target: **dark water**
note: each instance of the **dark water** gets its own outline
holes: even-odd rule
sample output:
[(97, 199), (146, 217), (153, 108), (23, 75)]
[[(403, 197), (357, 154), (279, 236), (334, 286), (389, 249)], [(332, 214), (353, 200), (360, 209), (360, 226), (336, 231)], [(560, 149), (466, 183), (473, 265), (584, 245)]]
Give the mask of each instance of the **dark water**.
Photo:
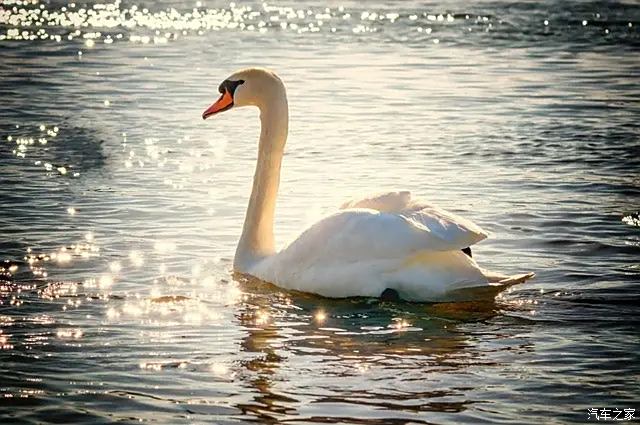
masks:
[[(587, 423), (589, 408), (640, 409), (640, 33), (640, 6), (634, 2), (375, 2), (279, 3), (161, 2), (100, 4), (4, 1), (0, 7), (0, 298), (0, 422), (5, 423), (339, 423)], [(203, 123), (199, 115), (215, 98), (218, 83), (237, 68), (258, 65), (274, 68), (288, 84), (291, 124), (275, 228), (281, 243), (350, 197), (398, 187), (473, 219), (493, 234), (473, 251), (483, 266), (508, 272), (535, 271), (537, 278), (488, 303), (424, 305), (381, 303), (375, 300), (330, 300), (289, 293), (230, 275), (231, 260), (241, 228), (256, 154), (257, 113), (246, 109)]]

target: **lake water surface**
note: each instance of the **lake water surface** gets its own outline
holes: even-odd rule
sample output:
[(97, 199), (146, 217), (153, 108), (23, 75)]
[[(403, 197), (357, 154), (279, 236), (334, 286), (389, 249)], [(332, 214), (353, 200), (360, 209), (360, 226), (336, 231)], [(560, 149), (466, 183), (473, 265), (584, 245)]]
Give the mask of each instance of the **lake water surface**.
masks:
[[(586, 423), (589, 408), (634, 409), (640, 415), (640, 6), (635, 2), (564, 1), (342, 2), (119, 2), (102, 4), (3, 0), (0, 10), (0, 423), (354, 423), (358, 424), (451, 423)], [(288, 86), (290, 129), (276, 219), (276, 236), (281, 246), (309, 224), (351, 198), (386, 189), (404, 189), (473, 220), (493, 234), (473, 250), (484, 267), (510, 273), (536, 271), (536, 279), (504, 293), (493, 302), (427, 305), (361, 299), (337, 301), (288, 292), (233, 276), (230, 269), (251, 186), (259, 126), (257, 110), (232, 111), (203, 122), (200, 113), (217, 98), (217, 86), (230, 72), (250, 65), (276, 69)]]

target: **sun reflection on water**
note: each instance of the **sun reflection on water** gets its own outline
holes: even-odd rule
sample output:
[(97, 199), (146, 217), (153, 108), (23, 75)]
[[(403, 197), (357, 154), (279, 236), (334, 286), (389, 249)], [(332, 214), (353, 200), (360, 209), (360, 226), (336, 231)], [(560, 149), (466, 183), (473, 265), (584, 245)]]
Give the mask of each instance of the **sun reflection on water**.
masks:
[[(8, 26), (6, 33), (0, 35), (0, 42), (15, 41), (41, 42), (48, 40), (58, 43), (76, 41), (78, 45), (90, 50), (122, 42), (144, 45), (162, 45), (186, 37), (201, 36), (208, 32), (227, 31), (237, 31), (261, 34), (272, 32), (288, 32), (296, 34), (375, 34), (389, 32), (390, 27), (397, 31), (407, 29), (428, 37), (449, 26), (461, 26), (464, 31), (481, 31), (487, 33), (503, 28), (508, 31), (509, 25), (494, 16), (417, 10), (411, 13), (401, 13), (385, 10), (369, 10), (359, 7), (333, 7), (299, 8), (262, 3), (261, 8), (248, 4), (229, 3), (227, 8), (209, 8), (202, 4), (191, 9), (179, 10), (173, 7), (155, 11), (134, 4), (127, 8), (118, 0), (111, 3), (98, 3), (88, 7), (82, 7), (73, 3), (57, 8), (37, 2), (20, 2), (11, 7), (12, 2), (4, 1), (6, 9), (0, 10), (0, 23)], [(592, 26), (586, 18), (570, 24), (591, 31)], [(540, 21), (540, 28), (549, 31), (550, 22), (548, 18)], [(633, 28), (633, 22), (627, 22), (624, 26), (627, 30)], [(602, 30), (602, 36), (609, 34), (609, 27)], [(435, 37), (429, 40), (436, 45), (440, 40)], [(409, 40), (408, 35), (402, 35), (402, 39)], [(84, 53), (78, 50), (78, 57)]]
[(75, 340), (82, 338), (84, 332), (80, 329), (61, 329), (57, 331), (56, 336), (61, 339), (77, 339)]

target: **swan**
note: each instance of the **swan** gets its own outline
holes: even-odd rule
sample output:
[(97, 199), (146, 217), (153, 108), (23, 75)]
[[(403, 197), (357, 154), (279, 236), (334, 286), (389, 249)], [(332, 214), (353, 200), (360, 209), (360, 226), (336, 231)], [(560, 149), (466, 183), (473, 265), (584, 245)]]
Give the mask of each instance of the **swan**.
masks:
[(533, 273), (509, 276), (481, 269), (471, 255), (470, 246), (486, 238), (487, 233), (471, 221), (439, 208), (413, 199), (409, 191), (394, 191), (347, 202), (336, 212), (316, 222), (280, 252), (275, 251), (273, 224), (282, 160), (288, 132), (288, 105), (285, 85), (274, 72), (259, 67), (237, 71), (219, 85), (220, 98), (203, 112), (203, 120), (233, 108), (252, 106), (259, 108), (261, 125), (256, 169), (244, 224), (233, 262), (233, 272), (254, 277), (285, 289), (312, 293), (331, 298), (356, 297), (385, 297), (390, 294), (394, 299), (421, 302), (455, 301), (468, 289), (487, 289), (491, 296), (509, 286), (534, 277)]

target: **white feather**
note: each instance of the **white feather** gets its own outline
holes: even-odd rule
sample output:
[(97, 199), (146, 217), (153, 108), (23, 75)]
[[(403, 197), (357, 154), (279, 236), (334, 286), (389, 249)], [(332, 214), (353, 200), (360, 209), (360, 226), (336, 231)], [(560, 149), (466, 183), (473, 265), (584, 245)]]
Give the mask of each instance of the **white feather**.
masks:
[(387, 288), (395, 289), (404, 300), (433, 301), (446, 299), (447, 293), (465, 288), (480, 286), (505, 277), (496, 274), (491, 281), (477, 263), (459, 250), (487, 237), (486, 232), (470, 221), (441, 209), (422, 203), (411, 203), (409, 191), (384, 194), (344, 204), (342, 210), (319, 221), (304, 232), (283, 250), (256, 263), (248, 273), (287, 289), (316, 293), (328, 297), (366, 296), (377, 297)]

